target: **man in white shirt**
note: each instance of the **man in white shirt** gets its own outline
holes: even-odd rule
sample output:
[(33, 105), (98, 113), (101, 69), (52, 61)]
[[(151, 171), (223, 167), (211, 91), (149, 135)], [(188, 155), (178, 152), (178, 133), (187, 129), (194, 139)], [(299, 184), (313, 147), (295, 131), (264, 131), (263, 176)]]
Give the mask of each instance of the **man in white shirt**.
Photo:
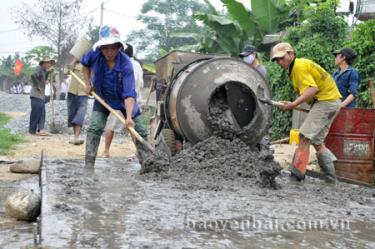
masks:
[[(136, 100), (140, 106), (142, 105), (142, 101), (141, 90), (142, 89), (144, 84), (143, 77), (143, 71), (142, 67), (138, 61), (134, 59), (133, 54), (133, 48), (131, 44), (126, 43), (127, 47), (124, 52), (130, 59), (132, 63), (133, 67), (135, 81), (135, 85), (137, 96)], [(124, 125), (111, 113), (107, 121), (107, 123), (105, 129), (105, 150), (103, 154), (103, 157), (110, 157), (109, 151), (113, 138), (115, 130), (116, 132), (120, 131), (124, 129)], [(119, 111), (118, 113), (123, 116), (123, 114)]]

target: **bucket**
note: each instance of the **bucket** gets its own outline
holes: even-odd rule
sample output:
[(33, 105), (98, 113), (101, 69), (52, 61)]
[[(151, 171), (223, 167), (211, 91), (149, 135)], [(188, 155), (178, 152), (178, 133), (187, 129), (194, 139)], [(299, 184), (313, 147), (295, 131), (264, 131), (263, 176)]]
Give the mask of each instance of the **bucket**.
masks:
[(289, 144), (298, 145), (299, 143), (299, 130), (297, 129), (291, 129), (290, 131)]
[(81, 60), (81, 58), (86, 52), (92, 48), (92, 44), (88, 41), (86, 37), (81, 37), (75, 44), (72, 49), (68, 52), (76, 58), (80, 60)]

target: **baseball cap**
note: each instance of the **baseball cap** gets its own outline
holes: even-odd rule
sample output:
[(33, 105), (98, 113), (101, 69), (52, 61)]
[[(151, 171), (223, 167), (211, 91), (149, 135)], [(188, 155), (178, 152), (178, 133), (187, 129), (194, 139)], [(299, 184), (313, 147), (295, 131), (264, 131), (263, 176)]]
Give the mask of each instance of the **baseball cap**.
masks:
[(340, 54), (344, 56), (348, 59), (354, 59), (356, 56), (356, 54), (354, 50), (350, 48), (342, 48), (344, 49), (334, 51), (333, 54), (335, 57), (338, 54)]
[(251, 45), (246, 45), (243, 50), (239, 55), (241, 57), (245, 57), (249, 55), (254, 52), (257, 52), (257, 48), (255, 46)]
[(276, 44), (274, 47), (273, 46), (271, 60), (274, 61), (275, 59), (284, 57), (287, 53), (288, 52), (294, 52), (294, 50), (290, 44), (285, 42), (284, 42)]

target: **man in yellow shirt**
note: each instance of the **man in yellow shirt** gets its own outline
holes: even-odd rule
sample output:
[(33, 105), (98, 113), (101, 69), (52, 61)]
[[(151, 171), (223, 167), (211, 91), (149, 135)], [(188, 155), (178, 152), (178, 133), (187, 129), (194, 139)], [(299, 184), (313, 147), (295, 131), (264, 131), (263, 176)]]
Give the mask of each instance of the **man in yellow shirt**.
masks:
[(311, 143), (315, 148), (317, 152), (317, 157), (319, 165), (326, 174), (328, 182), (336, 182), (335, 168), (333, 162), (337, 159), (329, 149), (323, 144), (331, 125), (340, 108), (341, 96), (334, 80), (321, 66), (310, 60), (302, 58), (297, 58), (293, 48), (289, 43), (278, 43), (272, 50), (272, 61), (276, 61), (283, 69), (287, 70), (292, 81), (293, 87), (298, 97), (292, 102), (282, 100), (283, 106), (280, 107), (284, 110), (290, 110), (305, 102), (311, 105), (310, 111), (300, 128), (300, 142), (295, 152), (290, 170), (292, 176), (300, 180), (304, 179), (309, 156), (310, 147)]

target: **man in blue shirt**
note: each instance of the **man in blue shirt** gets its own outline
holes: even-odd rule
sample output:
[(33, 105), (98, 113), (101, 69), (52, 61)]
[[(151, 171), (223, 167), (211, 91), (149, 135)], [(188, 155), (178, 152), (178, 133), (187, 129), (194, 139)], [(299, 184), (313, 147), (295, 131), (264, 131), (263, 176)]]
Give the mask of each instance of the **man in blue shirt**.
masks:
[(335, 80), (339, 90), (342, 96), (342, 100), (341, 107), (355, 108), (356, 102), (355, 100), (358, 95), (358, 90), (360, 81), (360, 77), (357, 71), (353, 68), (351, 66), (356, 56), (355, 51), (350, 48), (344, 48), (339, 51), (332, 52), (335, 56), (335, 65), (339, 68), (333, 73), (333, 77)]
[[(83, 74), (86, 85), (86, 92), (89, 93), (94, 90), (104, 101), (114, 109), (122, 111), (126, 119), (126, 126), (134, 126), (136, 131), (145, 139), (147, 139), (147, 130), (144, 124), (137, 101), (137, 95), (135, 89), (135, 82), (132, 64), (128, 56), (121, 51), (127, 47), (120, 39), (120, 34), (116, 28), (107, 26), (103, 26), (100, 31), (100, 40), (94, 44), (93, 49), (88, 52), (82, 57), (81, 62), (83, 66)], [(108, 116), (110, 112), (97, 101), (95, 101), (89, 127), (87, 131), (85, 161), (86, 167), (93, 167), (95, 163), (96, 158), (101, 136), (105, 127)], [(141, 149), (142, 145), (136, 141), (137, 150)]]

